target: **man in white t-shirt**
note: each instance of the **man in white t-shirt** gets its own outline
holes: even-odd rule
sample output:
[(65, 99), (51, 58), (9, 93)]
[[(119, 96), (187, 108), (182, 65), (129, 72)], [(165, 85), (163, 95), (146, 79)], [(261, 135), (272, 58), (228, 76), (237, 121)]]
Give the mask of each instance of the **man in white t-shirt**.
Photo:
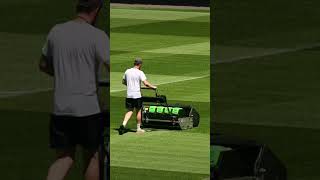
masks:
[(122, 83), (127, 86), (127, 90), (126, 105), (127, 113), (126, 113), (122, 124), (119, 129), (119, 135), (121, 135), (125, 133), (125, 127), (127, 123), (131, 117), (133, 113), (134, 109), (136, 109), (137, 115), (137, 133), (144, 133), (145, 131), (140, 127), (141, 125), (141, 110), (142, 106), (141, 91), (140, 92), (141, 86), (141, 81), (147, 87), (154, 89), (158, 88), (157, 87), (149, 83), (143, 71), (141, 71), (142, 63), (142, 59), (140, 58), (136, 58), (134, 62), (134, 67), (131, 68), (126, 70), (123, 77), (123, 81)]

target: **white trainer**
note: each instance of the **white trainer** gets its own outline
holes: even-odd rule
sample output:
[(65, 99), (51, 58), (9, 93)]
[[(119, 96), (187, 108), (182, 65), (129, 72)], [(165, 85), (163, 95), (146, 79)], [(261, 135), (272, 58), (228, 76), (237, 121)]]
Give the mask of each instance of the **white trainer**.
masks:
[(137, 129), (136, 133), (140, 133), (138, 134), (142, 133), (145, 133), (145, 130), (141, 129)]

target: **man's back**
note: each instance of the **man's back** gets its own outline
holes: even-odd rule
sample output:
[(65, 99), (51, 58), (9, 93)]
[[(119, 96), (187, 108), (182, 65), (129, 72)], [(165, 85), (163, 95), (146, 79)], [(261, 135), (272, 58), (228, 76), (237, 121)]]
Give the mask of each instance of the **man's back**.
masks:
[(98, 69), (102, 62), (105, 61), (108, 55), (105, 43), (109, 43), (106, 34), (87, 23), (74, 21), (70, 21), (65, 23), (56, 25), (49, 34), (48, 39), (47, 54), (52, 57), (54, 72), (54, 114), (62, 115), (83, 116), (99, 113), (100, 111), (96, 90), (97, 75)]
[(129, 68), (131, 69), (127, 69), (124, 75), (124, 79), (126, 80), (127, 86), (127, 98), (140, 98), (141, 96), (140, 88), (141, 84), (141, 81), (145, 81), (146, 79), (146, 77), (144, 73), (140, 70), (136, 68)]

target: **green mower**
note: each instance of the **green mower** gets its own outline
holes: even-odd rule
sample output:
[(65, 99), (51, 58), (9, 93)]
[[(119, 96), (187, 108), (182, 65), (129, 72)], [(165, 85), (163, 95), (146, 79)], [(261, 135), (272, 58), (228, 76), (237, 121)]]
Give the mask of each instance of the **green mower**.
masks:
[(143, 96), (142, 99), (143, 103), (142, 110), (142, 123), (144, 127), (149, 128), (175, 129), (185, 130), (195, 128), (193, 127), (198, 127), (200, 120), (200, 116), (196, 109), (190, 105), (170, 104), (167, 103), (167, 99), (165, 95), (159, 95), (157, 89), (141, 88), (147, 90), (154, 90), (155, 94), (154, 96)]

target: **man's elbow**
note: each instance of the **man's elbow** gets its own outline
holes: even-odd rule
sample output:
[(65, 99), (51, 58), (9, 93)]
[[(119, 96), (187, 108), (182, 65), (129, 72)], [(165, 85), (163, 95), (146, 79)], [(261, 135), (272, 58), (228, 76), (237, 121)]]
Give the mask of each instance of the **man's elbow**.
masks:
[(144, 82), (143, 80), (143, 84), (147, 87), (150, 87), (150, 83), (146, 80)]
[(122, 80), (122, 84), (126, 86), (127, 86), (127, 84), (126, 80)]
[(54, 75), (53, 71), (49, 69), (49, 68), (45, 66), (40, 64), (39, 66), (39, 70), (44, 73), (51, 76), (55, 76)]
[(103, 63), (105, 67), (108, 71), (109, 73), (110, 71), (110, 66), (109, 61), (106, 61)]
[(38, 67), (41, 72), (46, 72), (46, 68), (44, 64), (43, 63), (39, 63), (39, 66)]

